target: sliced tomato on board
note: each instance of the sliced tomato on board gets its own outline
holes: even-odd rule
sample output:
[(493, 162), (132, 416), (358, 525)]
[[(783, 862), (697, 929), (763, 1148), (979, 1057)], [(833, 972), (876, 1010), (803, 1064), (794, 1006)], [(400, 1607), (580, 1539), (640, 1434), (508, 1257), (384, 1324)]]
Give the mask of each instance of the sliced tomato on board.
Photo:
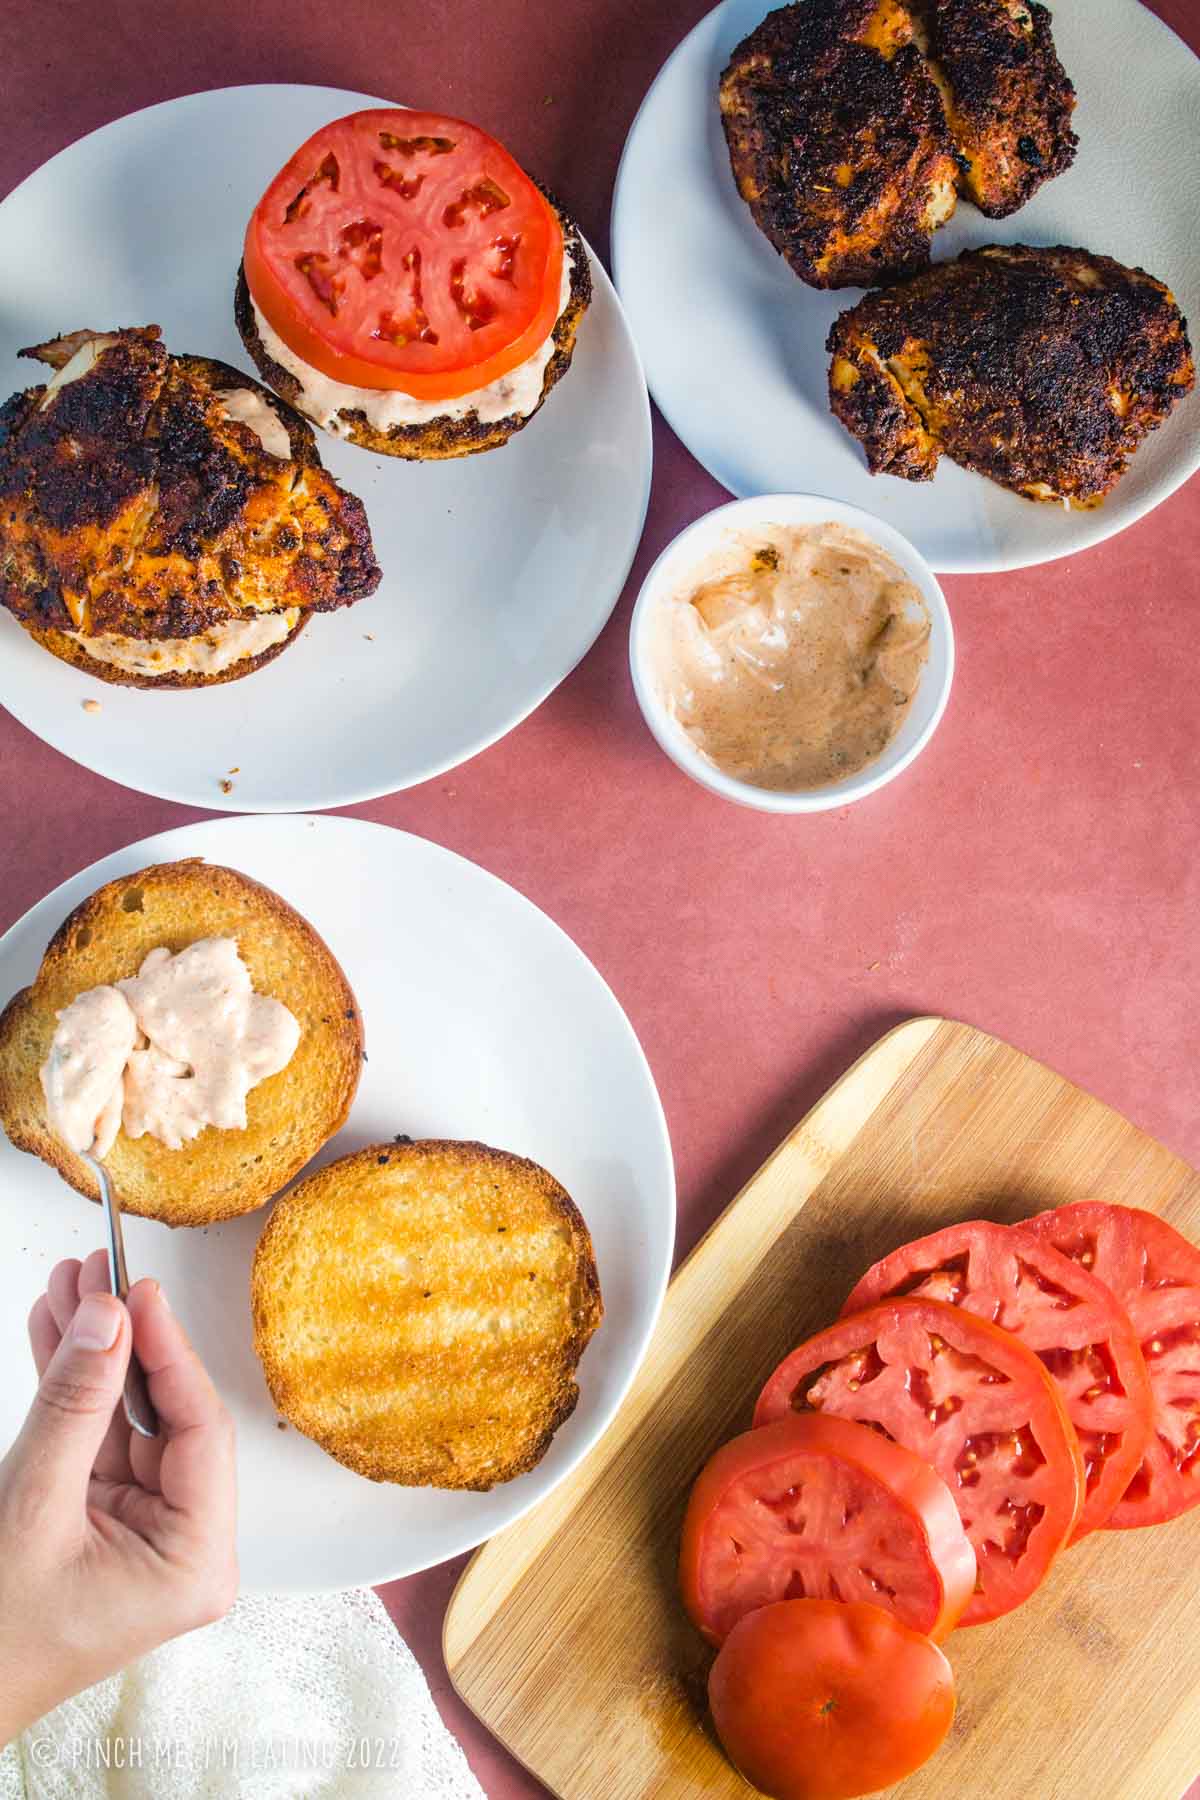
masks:
[(877, 1604), (939, 1642), (951, 1631), (973, 1596), (976, 1559), (947, 1486), (921, 1458), (860, 1424), (819, 1414), (793, 1414), (727, 1442), (711, 1457), (692, 1489), (683, 1527), (679, 1574), (684, 1606), (702, 1634), (718, 1645), (746, 1612), (775, 1601), (807, 1597)]
[(1073, 1542), (1106, 1524), (1142, 1461), (1151, 1431), (1151, 1388), (1139, 1341), (1124, 1306), (1105, 1283), (1038, 1236), (986, 1221), (967, 1221), (906, 1244), (875, 1264), (858, 1283), (842, 1310), (848, 1314), (890, 1298), (921, 1295), (955, 1304), (1010, 1331), (1037, 1354), (1056, 1382), (1080, 1443), (1085, 1469), (1086, 1497)]
[(772, 1604), (747, 1615), (731, 1630), (709, 1674), (708, 1693), (714, 1725), (728, 1756), (755, 1787), (776, 1800), (853, 1800), (901, 1780), (923, 1764), (943, 1742), (955, 1714), (953, 1671), (940, 1648), (889, 1613), (871, 1604), (801, 1599)]
[(1200, 1251), (1162, 1218), (1143, 1210), (1091, 1201), (1067, 1205), (1025, 1222), (1018, 1230), (1048, 1243), (1098, 1276), (1119, 1297), (1129, 1315), (1146, 1363), (1152, 1398), (1152, 1428), (1143, 1460), (1107, 1523), (1119, 1529), (1155, 1524), (1174, 1518), (1200, 1503)]
[(1083, 1467), (1078, 1444), (1055, 1384), (1035, 1354), (1008, 1332), (958, 1307), (936, 1300), (914, 1298), (891, 1301), (845, 1318), (798, 1347), (774, 1370), (756, 1405), (755, 1426), (768, 1424), (792, 1411), (814, 1410), (872, 1425), (928, 1462), (949, 1486), (977, 1557), (977, 1589), (960, 1623), (981, 1624), (1009, 1611), (1033, 1594), (1074, 1529), (1085, 1497)]
[(551, 334), (560, 309), (564, 243), (558, 216), (535, 184), (503, 147), (479, 128), (452, 117), (394, 109), (368, 109), (327, 124), (300, 147), (268, 187), (250, 219), (244, 246), (244, 269), (251, 296), (279, 337), (303, 360), (335, 381), (367, 388), (398, 389), (427, 400), (452, 398), (487, 385), (529, 358)]

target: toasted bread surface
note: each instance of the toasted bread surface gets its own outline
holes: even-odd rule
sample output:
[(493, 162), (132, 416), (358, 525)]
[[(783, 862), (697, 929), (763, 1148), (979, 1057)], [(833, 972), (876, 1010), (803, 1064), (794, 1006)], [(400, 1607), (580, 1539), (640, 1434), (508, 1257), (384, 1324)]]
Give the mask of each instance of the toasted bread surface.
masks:
[(277, 894), (238, 871), (189, 859), (149, 868), (106, 884), (72, 913), (51, 940), (34, 983), (14, 996), (0, 1016), (0, 1120), (13, 1146), (39, 1156), (89, 1199), (99, 1198), (86, 1166), (50, 1131), (39, 1075), (54, 1036), (57, 1013), (84, 990), (134, 975), (148, 952), (161, 945), (175, 952), (204, 936), (233, 936), (256, 992), (279, 999), (295, 1014), (302, 1032), (290, 1064), (249, 1091), (246, 1130), (207, 1128), (177, 1151), (146, 1135), (133, 1141), (121, 1131), (104, 1162), (124, 1211), (175, 1225), (205, 1225), (253, 1210), (286, 1184), (345, 1121), (358, 1082), (364, 1048), (358, 1004), (336, 959), (311, 926)]
[(567, 1192), (538, 1164), (478, 1143), (431, 1140), (379, 1144), (342, 1159), (302, 1181), (276, 1205), (258, 1244), (251, 1282), (255, 1343), (275, 1405), (283, 1416), (345, 1466), (375, 1481), (484, 1491), (533, 1468), (577, 1403), (576, 1366), (604, 1312), (590, 1235)]
[[(593, 294), (589, 259), (577, 228), (560, 207), (554, 205), (572, 261), (569, 299), (553, 329), (554, 351), (546, 367), (538, 405), (528, 413), (514, 413), (496, 421), (483, 421), (474, 410), (461, 415), (443, 414), (419, 424), (393, 426), (386, 431), (372, 425), (361, 410), (344, 409), (338, 414), (347, 440), (374, 452), (419, 461), (452, 459), (501, 447), (530, 421), (571, 364), (578, 329)], [(302, 389), (295, 375), (271, 357), (262, 340), (243, 268), (239, 267), (235, 296), (235, 320), (246, 349), (262, 377), (289, 404), (304, 410)]]

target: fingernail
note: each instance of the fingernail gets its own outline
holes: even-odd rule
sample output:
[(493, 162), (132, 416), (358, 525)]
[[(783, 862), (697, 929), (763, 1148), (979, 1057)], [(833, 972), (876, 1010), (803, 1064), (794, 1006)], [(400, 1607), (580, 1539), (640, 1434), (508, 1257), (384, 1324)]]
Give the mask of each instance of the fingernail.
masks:
[(166, 1310), (170, 1311), (171, 1309), (169, 1300), (161, 1284), (155, 1279), (154, 1284), (159, 1302)]
[(81, 1349), (100, 1351), (111, 1349), (118, 1337), (121, 1325), (121, 1308), (111, 1296), (100, 1294), (89, 1294), (82, 1299), (68, 1327), (67, 1336), (71, 1343)]

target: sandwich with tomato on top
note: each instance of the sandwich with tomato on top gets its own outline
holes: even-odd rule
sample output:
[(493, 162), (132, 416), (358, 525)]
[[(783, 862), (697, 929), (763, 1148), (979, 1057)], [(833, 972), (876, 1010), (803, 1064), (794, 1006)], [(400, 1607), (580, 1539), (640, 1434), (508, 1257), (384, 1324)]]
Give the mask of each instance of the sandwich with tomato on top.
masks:
[(578, 326), (592, 296), (588, 257), (576, 226), (497, 142), (475, 126), (444, 116), (401, 109), (368, 109), (335, 121), (313, 134), (271, 182), (249, 221), (235, 297), (236, 322), (247, 350), (268, 386), (322, 429), (365, 448), (412, 460), (448, 459), (497, 448), (526, 425), (570, 366)]

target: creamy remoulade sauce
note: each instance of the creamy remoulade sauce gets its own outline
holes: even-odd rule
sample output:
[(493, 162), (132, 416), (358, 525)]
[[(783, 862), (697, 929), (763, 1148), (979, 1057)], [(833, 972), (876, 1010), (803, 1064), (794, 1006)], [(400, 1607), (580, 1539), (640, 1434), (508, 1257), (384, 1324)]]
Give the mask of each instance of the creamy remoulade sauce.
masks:
[(930, 624), (922, 596), (897, 563), (865, 535), (831, 522), (810, 526), (769, 526), (732, 536), (697, 567), (687, 584), (660, 605), (654, 648), (658, 686), (665, 705), (704, 756), (728, 775), (759, 788), (788, 791), (825, 786), (862, 769), (882, 753), (905, 719), (928, 652)]
[[(299, 356), (275, 332), (251, 298), (256, 327), (267, 355), (295, 377), (302, 388), (293, 403), (297, 409), (333, 435), (347, 436), (351, 428), (341, 417), (342, 412), (362, 412), (371, 426), (384, 432), (398, 426), (419, 425), (441, 417), (464, 418), (473, 412), (482, 423), (492, 423), (513, 415), (524, 416), (533, 412), (541, 400), (545, 371), (555, 351), (553, 331), (527, 360), (488, 385), (458, 397), (434, 401), (421, 400), (400, 390), (362, 388), (341, 383), (321, 373)], [(564, 249), (558, 318), (570, 303), (573, 249)]]
[(84, 991), (60, 1012), (49, 1055), (40, 1072), (51, 1128), (68, 1147), (104, 1157), (121, 1127), (131, 1139), (148, 1133), (174, 1150), (206, 1128), (245, 1129), (248, 1090), (288, 1065), (299, 1042), (300, 1023), (282, 1002), (254, 993), (248, 971), (232, 938), (207, 938), (175, 954), (160, 946), (146, 956), (137, 976)]
[(258, 656), (289, 636), (300, 619), (300, 608), (292, 608), (224, 621), (191, 638), (140, 639), (114, 634), (89, 635), (81, 632), (68, 632), (93, 659), (116, 666), (129, 672), (152, 677), (173, 673), (219, 674), (240, 660)]
[(289, 460), (291, 456), (291, 442), (287, 429), (272, 408), (261, 395), (248, 388), (221, 391), (219, 398), (226, 416), (248, 426), (255, 434), (266, 452), (279, 460)]

